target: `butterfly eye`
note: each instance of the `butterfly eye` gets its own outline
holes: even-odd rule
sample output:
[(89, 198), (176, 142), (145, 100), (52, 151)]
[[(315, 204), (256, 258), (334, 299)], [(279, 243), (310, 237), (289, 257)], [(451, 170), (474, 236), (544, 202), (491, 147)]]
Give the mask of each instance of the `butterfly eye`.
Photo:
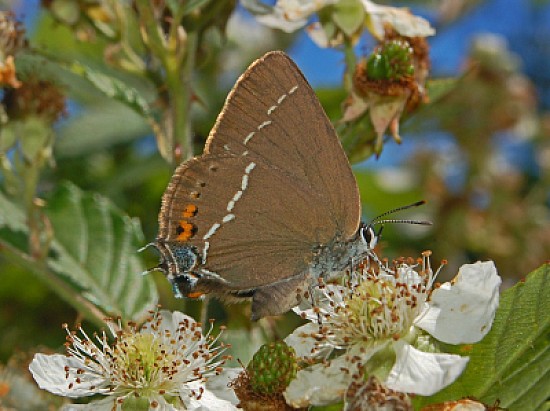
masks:
[(376, 233), (375, 232), (371, 225), (364, 227), (363, 227), (361, 231), (361, 236), (363, 241), (370, 249), (374, 249), (377, 244), (380, 232)]

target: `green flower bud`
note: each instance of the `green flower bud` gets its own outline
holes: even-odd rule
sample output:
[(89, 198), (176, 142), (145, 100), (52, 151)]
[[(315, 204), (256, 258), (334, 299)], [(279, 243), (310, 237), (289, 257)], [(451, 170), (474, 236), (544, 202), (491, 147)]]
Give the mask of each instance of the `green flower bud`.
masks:
[(369, 58), (367, 62), (367, 75), (370, 80), (399, 80), (405, 77), (414, 75), (413, 55), (413, 51), (408, 42), (400, 40), (393, 40), (385, 43), (376, 49), (374, 53)]

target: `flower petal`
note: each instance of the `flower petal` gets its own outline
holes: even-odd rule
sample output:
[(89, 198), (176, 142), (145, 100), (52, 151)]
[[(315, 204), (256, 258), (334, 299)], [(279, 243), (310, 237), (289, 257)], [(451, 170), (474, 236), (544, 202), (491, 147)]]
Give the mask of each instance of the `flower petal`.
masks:
[(451, 354), (426, 353), (418, 350), (401, 340), (394, 343), (397, 359), (385, 383), (392, 390), (408, 393), (413, 393), (426, 396), (434, 394), (453, 382), (458, 378), (468, 363), (469, 358)]
[(344, 355), (331, 361), (329, 365), (321, 364), (317, 364), (302, 370), (298, 371), (296, 378), (292, 380), (284, 393), (283, 393), (288, 404), (295, 408), (302, 407), (306, 407), (310, 405), (327, 405), (339, 401), (344, 394), (352, 378), (351, 373), (342, 371), (343, 368), (347, 368), (348, 362)]
[[(348, 288), (339, 285), (331, 284), (325, 284), (323, 290), (316, 288), (313, 289), (314, 294), (313, 298), (315, 302), (315, 309), (312, 305), (312, 301), (309, 299), (301, 299), (300, 303), (292, 309), (296, 314), (312, 322), (318, 323), (319, 315), (317, 311), (318, 309), (321, 316), (333, 311), (332, 304), (341, 304), (344, 300), (344, 295), (347, 295)], [(330, 298), (326, 296), (330, 294)]]
[[(198, 400), (194, 396), (182, 395), (180, 396), (185, 405), (187, 411), (238, 411), (237, 407), (229, 401), (217, 397), (212, 391), (205, 389)], [(187, 388), (196, 392), (199, 392), (200, 388), (205, 384), (199, 380), (191, 383), (187, 384)], [(229, 388), (225, 388), (229, 391)]]
[(326, 6), (337, 2), (337, 0), (278, 0), (273, 8), (262, 3), (261, 10), (270, 9), (269, 13), (256, 13), (255, 18), (261, 23), (270, 27), (280, 29), (288, 33), (296, 31), (306, 25), (310, 15), (311, 15)]
[(178, 311), (160, 310), (158, 314), (162, 320), (157, 328), (157, 324), (146, 323), (141, 330), (141, 332), (149, 333), (161, 336), (167, 335), (167, 334), (172, 336), (177, 335), (177, 331), (180, 327), (182, 323), (188, 323), (190, 327), (197, 322), (191, 317)]
[(407, 8), (400, 8), (378, 5), (368, 0), (361, 0), (368, 16), (368, 21), (367, 26), (373, 35), (379, 39), (383, 39), (385, 34), (384, 25), (388, 24), (396, 30), (401, 35), (407, 37), (427, 37), (435, 34), (435, 31), (427, 20), (421, 17), (413, 15)]
[(497, 273), (496, 267), (492, 261), (463, 265), (460, 269), (454, 283), (446, 283), (432, 293), (431, 300), (415, 322), (415, 325), (430, 333), (435, 338), (443, 342), (452, 344), (473, 343), (480, 341), (489, 331), (499, 302), (499, 288), (501, 280)]
[(302, 19), (291, 21), (285, 19), (283, 15), (279, 9), (274, 9), (273, 13), (261, 15), (256, 16), (257, 21), (269, 27), (279, 29), (285, 32), (290, 33), (295, 31), (301, 28), (306, 25), (308, 19)]
[(93, 395), (102, 392), (102, 387), (109, 383), (102, 375), (94, 373), (89, 367), (80, 377), (80, 383), (74, 383), (69, 386), (69, 381), (74, 381), (74, 378), (66, 378), (67, 369), (75, 373), (78, 369), (87, 368), (82, 361), (76, 358), (58, 354), (51, 355), (39, 354), (35, 355), (29, 367), (32, 374), (39, 387), (52, 393), (58, 395), (74, 398)]
[(236, 406), (239, 402), (239, 401), (235, 394), (234, 390), (228, 388), (228, 384), (232, 381), (235, 380), (242, 371), (242, 368), (224, 368), (221, 374), (209, 376), (206, 382), (206, 386), (207, 390), (214, 394), (219, 398), (230, 402)]
[(320, 353), (316, 348), (319, 342), (314, 336), (319, 333), (319, 324), (311, 322), (299, 327), (284, 339), (284, 342), (290, 346), (295, 350), (297, 356), (306, 358), (317, 357)]
[(313, 22), (306, 27), (306, 31), (310, 38), (318, 47), (323, 48), (327, 48), (331, 45), (330, 40), (319, 22)]

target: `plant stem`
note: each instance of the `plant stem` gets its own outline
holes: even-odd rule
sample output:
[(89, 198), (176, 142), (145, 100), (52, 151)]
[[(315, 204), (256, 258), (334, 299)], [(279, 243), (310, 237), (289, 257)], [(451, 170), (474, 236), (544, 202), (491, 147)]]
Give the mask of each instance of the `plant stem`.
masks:
[(197, 34), (193, 32), (188, 34), (186, 41), (185, 57), (182, 64), (176, 64), (180, 62), (173, 61), (174, 64), (170, 64), (171, 60), (176, 60), (175, 54), (172, 59), (167, 59), (166, 70), (166, 81), (168, 88), (169, 103), (167, 120), (170, 121), (169, 129), (171, 130), (173, 148), (178, 145), (182, 154), (180, 159), (175, 153), (172, 158), (174, 162), (178, 162), (193, 157), (193, 144), (192, 125), (190, 113), (193, 92), (191, 86), (192, 82), (191, 80), (195, 63), (195, 57), (197, 42)]
[(356, 58), (352, 42), (350, 38), (346, 36), (344, 44), (344, 49), (345, 63), (346, 65), (343, 82), (345, 90), (349, 93), (353, 87), (353, 75), (355, 70), (356, 64)]
[(40, 242), (40, 236), (39, 211), (34, 202), (37, 185), (39, 180), (41, 167), (35, 162), (33, 162), (25, 166), (24, 178), (23, 197), (24, 204), (27, 220), (27, 225), (29, 229), (29, 240), (28, 245), (30, 254), (37, 259), (41, 259), (43, 255), (43, 251)]

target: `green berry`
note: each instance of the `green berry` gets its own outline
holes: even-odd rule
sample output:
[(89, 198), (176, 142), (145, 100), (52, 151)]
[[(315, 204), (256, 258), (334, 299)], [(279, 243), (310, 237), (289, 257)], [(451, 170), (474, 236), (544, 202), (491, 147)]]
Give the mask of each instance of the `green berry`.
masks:
[(399, 40), (393, 40), (385, 43), (376, 49), (376, 50), (369, 58), (367, 62), (367, 77), (372, 80), (399, 80), (404, 77), (414, 75), (414, 67), (412, 61), (413, 55), (413, 51), (408, 42)]
[(250, 381), (250, 385), (253, 391), (262, 394), (272, 394), (282, 392), (296, 375), (297, 369), (297, 364), (295, 350), (282, 341), (263, 344), (254, 355), (247, 367), (247, 371)]

